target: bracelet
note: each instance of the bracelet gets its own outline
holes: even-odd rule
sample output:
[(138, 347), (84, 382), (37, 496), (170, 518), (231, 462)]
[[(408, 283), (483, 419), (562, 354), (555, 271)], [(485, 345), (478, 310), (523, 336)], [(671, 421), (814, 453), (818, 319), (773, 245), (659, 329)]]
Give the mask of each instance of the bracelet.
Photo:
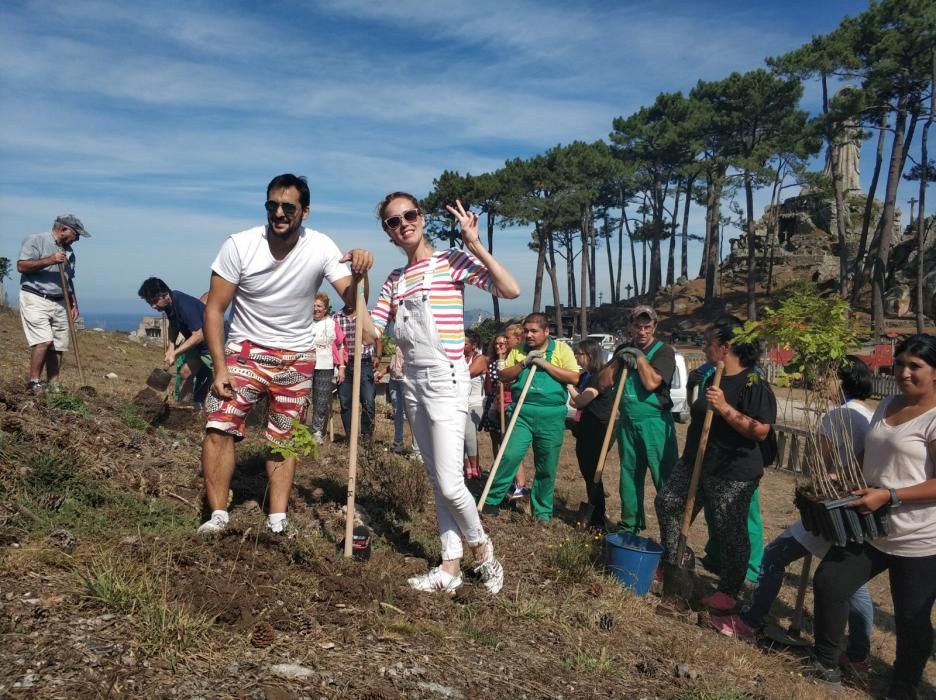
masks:
[(901, 505), (902, 502), (897, 493), (895, 488), (888, 489), (890, 496), (890, 506), (895, 507)]

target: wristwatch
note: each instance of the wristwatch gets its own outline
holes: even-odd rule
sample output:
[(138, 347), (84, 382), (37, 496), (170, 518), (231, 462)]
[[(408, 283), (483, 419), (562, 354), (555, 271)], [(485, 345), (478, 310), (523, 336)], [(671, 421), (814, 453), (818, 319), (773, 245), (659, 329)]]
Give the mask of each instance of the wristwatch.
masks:
[(902, 502), (898, 496), (895, 488), (891, 488), (887, 490), (889, 490), (890, 496), (890, 506), (895, 507), (901, 505)]

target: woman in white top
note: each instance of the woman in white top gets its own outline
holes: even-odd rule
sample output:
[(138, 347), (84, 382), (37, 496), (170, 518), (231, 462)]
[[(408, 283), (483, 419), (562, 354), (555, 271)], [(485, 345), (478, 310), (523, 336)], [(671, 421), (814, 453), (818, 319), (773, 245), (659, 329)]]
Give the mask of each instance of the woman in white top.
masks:
[(324, 427), (331, 407), (333, 387), (343, 381), (347, 356), (344, 333), (333, 317), (329, 315), (330, 301), (326, 293), (320, 292), (315, 295), (312, 331), (314, 337), (313, 346), (316, 355), (312, 391), (312, 415), (311, 424), (313, 435), (321, 444)]
[(936, 452), (936, 337), (919, 333), (898, 344), (895, 354), (894, 376), (902, 393), (883, 400), (875, 412), (865, 442), (863, 473), (870, 488), (861, 489), (855, 506), (871, 513), (889, 504), (889, 535), (868, 542), (833, 548), (819, 566), (814, 580), (815, 598), (815, 675), (832, 687), (840, 681), (837, 670), (841, 642), (848, 614), (848, 599), (860, 586), (886, 569), (889, 573), (897, 640), (896, 658), (887, 698), (917, 698), (916, 690), (933, 646), (932, 608), (936, 597)]

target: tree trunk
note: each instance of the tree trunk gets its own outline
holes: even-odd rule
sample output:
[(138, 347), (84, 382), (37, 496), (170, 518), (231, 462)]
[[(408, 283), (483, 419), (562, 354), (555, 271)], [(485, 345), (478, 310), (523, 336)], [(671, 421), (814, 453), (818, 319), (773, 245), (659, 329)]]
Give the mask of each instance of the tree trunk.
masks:
[(542, 298), (543, 275), (545, 267), (547, 249), (545, 244), (544, 237), (545, 233), (541, 228), (539, 223), (536, 223), (536, 230), (538, 249), (537, 266), (534, 287), (534, 291), (532, 307), (532, 312), (541, 312)]
[(594, 308), (597, 306), (596, 291), (596, 281), (597, 273), (596, 256), (597, 244), (593, 212), (589, 206), (587, 219), (589, 231), (589, 286), (589, 301), (590, 307)]
[(851, 298), (850, 302), (853, 307), (857, 306), (858, 300), (864, 284), (866, 263), (865, 258), (868, 248), (868, 237), (873, 210), (873, 203), (882, 168), (885, 140), (888, 123), (888, 116), (886, 112), (882, 117), (879, 127), (879, 135), (876, 148), (875, 161), (863, 214), (862, 225), (856, 257), (853, 266), (853, 277)]
[(680, 276), (688, 280), (688, 227), (691, 198), (695, 179), (692, 175), (687, 178), (685, 206), (684, 205), (681, 239), (681, 252)]
[(756, 283), (756, 255), (753, 202), (753, 177), (751, 171), (745, 170), (743, 176), (745, 194), (747, 239), (747, 264), (748, 268), (746, 277), (747, 297), (747, 314), (749, 320), (757, 320)]
[[(632, 285), (635, 292), (637, 291), (638, 275), (636, 250), (635, 246), (634, 237), (629, 225), (629, 222), (625, 213), (623, 219), (629, 241), (630, 255), (632, 266)], [(629, 294), (628, 299), (631, 298)]]
[(883, 300), (890, 249), (891, 248), (897, 189), (902, 171), (904, 143), (908, 116), (907, 111), (907, 96), (901, 95), (898, 99), (893, 143), (886, 186), (884, 205), (881, 216), (881, 234), (879, 238), (872, 275), (872, 322), (876, 342), (885, 331), (885, 325)]
[(589, 229), (587, 221), (587, 208), (583, 205), (580, 212), (582, 239), (580, 279), (581, 288), (580, 295), (581, 302), (579, 306), (579, 332), (583, 339), (587, 334), (587, 328), (588, 320), (587, 307), (589, 275), (588, 265), (590, 240), (589, 239)]
[[(830, 166), (833, 177), (833, 190), (836, 215), (836, 229), (838, 245), (839, 269), (839, 293), (844, 298), (847, 293), (847, 277), (848, 267), (846, 242), (847, 234), (847, 222), (848, 212), (845, 202), (842, 180), (838, 165), (839, 161), (833, 129), (830, 125), (826, 135), (829, 146)], [(827, 115), (829, 111), (828, 86), (827, 76), (824, 71), (821, 75), (823, 113)]]
[(624, 222), (626, 214), (622, 197), (621, 210), (621, 219), (618, 223), (618, 235), (617, 264), (615, 290), (615, 303), (619, 303), (622, 299), (621, 290), (621, 285), (623, 265), (623, 240)]
[(557, 276), (555, 254), (554, 237), (550, 236), (548, 240), (548, 249), (549, 263), (548, 268), (554, 303), (554, 321), (556, 325), (558, 336), (565, 336), (562, 320), (562, 312), (561, 299)]
[(917, 219), (917, 239), (916, 292), (916, 311), (915, 316), (917, 333), (925, 333), (923, 281), (924, 277), (924, 258), (926, 237), (925, 224), (925, 196), (928, 183), (928, 135), (931, 124), (936, 117), (936, 49), (932, 49), (931, 53), (932, 63), (932, 76), (930, 86), (930, 110), (922, 131), (921, 142), (921, 161), (919, 196), (919, 209)]
[(677, 219), (679, 210), (680, 198), (680, 183), (677, 182), (677, 186), (674, 195), (674, 204), (673, 213), (671, 219), (671, 229), (668, 255), (666, 279), (666, 285), (670, 287), (674, 285), (675, 281), (674, 277), (675, 273), (675, 253), (677, 234)]
[(577, 307), (576, 278), (574, 268), (574, 256), (572, 244), (572, 235), (567, 232), (563, 234), (563, 242), (566, 249), (567, 296), (567, 307), (572, 308)]
[[(492, 210), (487, 211), (487, 228), (488, 250), (493, 256), (494, 248), (493, 244), (494, 240), (494, 226), (496, 213)], [(499, 328), (501, 321), (499, 303), (499, 299), (496, 295), (492, 293), (492, 302), (495, 322)]]
[(704, 304), (706, 308), (713, 308), (716, 298), (715, 282), (720, 253), (719, 232), (720, 206), (721, 193), (723, 187), (725, 170), (723, 166), (719, 166), (713, 173), (708, 176), (706, 204), (706, 245), (703, 256), (705, 273), (705, 293)]
[(609, 275), (609, 294), (611, 303), (616, 304), (618, 300), (616, 296), (614, 267), (613, 263), (609, 212), (606, 210), (604, 214), (604, 236), (606, 244), (606, 253)]

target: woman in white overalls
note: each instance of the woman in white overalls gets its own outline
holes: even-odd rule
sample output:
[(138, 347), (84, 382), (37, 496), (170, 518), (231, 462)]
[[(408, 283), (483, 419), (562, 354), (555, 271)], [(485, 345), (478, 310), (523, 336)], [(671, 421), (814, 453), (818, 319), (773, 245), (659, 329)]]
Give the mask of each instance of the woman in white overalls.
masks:
[(460, 562), (463, 554), (462, 538), (468, 542), (478, 566), (474, 567), (488, 591), (496, 594), (503, 586), (503, 568), (495, 558), (493, 546), (482, 527), (474, 499), (466, 486), (462, 470), (463, 445), (470, 387), (469, 371), (464, 356), (463, 285), (469, 284), (506, 299), (519, 297), (519, 287), (514, 277), (495, 260), (480, 242), (476, 215), (465, 210), (459, 201), (447, 208), (460, 223), (464, 247), (435, 252), (424, 234), (424, 218), (417, 199), (408, 193), (395, 192), (384, 198), (377, 210), (384, 231), (407, 256), (407, 265), (392, 272), (382, 287), (372, 317), (380, 333), (391, 319), (395, 321), (396, 339), (405, 356), (404, 401), (414, 440), (421, 451), (433, 489), (441, 542), (441, 565), (408, 581), (417, 590), (453, 593), (462, 585)]

